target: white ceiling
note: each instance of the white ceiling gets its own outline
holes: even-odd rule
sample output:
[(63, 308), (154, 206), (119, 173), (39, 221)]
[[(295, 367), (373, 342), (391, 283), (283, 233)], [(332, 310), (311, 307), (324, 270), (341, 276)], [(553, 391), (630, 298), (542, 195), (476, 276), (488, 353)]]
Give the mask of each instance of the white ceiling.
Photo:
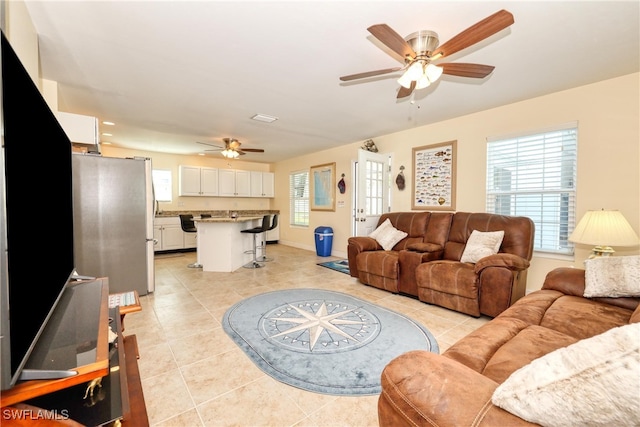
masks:
[[(177, 1), (29, 1), (25, 2), (39, 37), (42, 77), (58, 82), (58, 109), (116, 122), (116, 127), (105, 129), (114, 135), (100, 139), (126, 148), (184, 154), (202, 153), (205, 147), (196, 140), (222, 146), (222, 137), (238, 138), (245, 148), (263, 148), (265, 153), (248, 153), (242, 161), (272, 162), (375, 137), (639, 71), (640, 43), (640, 1), (562, 2), (516, 1), (487, 2), (483, 1)], [(440, 62), (468, 62), (495, 65), (494, 73), (484, 79), (443, 76), (436, 84), (415, 93), (414, 97), (396, 100), (398, 73), (344, 83), (339, 76), (399, 66), (401, 61), (366, 30), (373, 24), (386, 23), (403, 37), (421, 29), (438, 32), (441, 44), (468, 27), (501, 9), (509, 10), (516, 22), (507, 29)], [(257, 113), (279, 117), (272, 125), (250, 120)]]

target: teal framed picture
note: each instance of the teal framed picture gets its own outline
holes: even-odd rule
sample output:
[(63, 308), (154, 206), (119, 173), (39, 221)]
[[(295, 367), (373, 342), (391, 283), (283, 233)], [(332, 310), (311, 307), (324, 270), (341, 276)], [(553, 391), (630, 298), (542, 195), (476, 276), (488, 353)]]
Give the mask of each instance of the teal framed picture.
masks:
[(311, 196), (310, 207), (311, 211), (335, 211), (335, 173), (336, 163), (335, 162), (310, 167), (310, 192)]

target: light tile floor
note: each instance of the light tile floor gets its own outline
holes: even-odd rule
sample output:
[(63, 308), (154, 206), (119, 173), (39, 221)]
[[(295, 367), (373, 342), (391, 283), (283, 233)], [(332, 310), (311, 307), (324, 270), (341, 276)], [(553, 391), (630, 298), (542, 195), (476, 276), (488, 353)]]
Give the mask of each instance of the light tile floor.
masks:
[(273, 260), (260, 269), (240, 269), (232, 273), (217, 273), (188, 268), (188, 264), (195, 261), (195, 253), (185, 253), (170, 257), (157, 257), (155, 263), (156, 291), (140, 298), (144, 311), (128, 315), (125, 320), (125, 335), (137, 335), (140, 357), (138, 361), (149, 419), (152, 426), (274, 426), (377, 426), (377, 396), (352, 397), (324, 395), (304, 391), (276, 381), (256, 367), (223, 331), (220, 321), (228, 307), (244, 298), (260, 293), (287, 288), (321, 288), (347, 293), (402, 313), (420, 322), (433, 333), (442, 352), (460, 338), (490, 320), (484, 317), (478, 319), (361, 284), (359, 280), (315, 264), (337, 258), (316, 256), (315, 252), (279, 245), (268, 245), (267, 253)]

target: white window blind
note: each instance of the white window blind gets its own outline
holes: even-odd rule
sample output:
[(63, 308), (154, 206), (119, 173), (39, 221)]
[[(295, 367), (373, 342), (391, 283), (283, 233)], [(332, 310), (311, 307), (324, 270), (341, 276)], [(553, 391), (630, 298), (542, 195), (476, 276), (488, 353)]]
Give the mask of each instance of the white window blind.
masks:
[(534, 250), (562, 254), (573, 254), (573, 244), (567, 240), (575, 225), (576, 172), (577, 158), (577, 123), (572, 123), (554, 129), (535, 134), (488, 140), (487, 151), (487, 212), (506, 215), (526, 216), (532, 219), (535, 225)]
[(290, 224), (297, 226), (309, 226), (309, 214), (310, 210), (309, 201), (309, 175), (308, 171), (300, 171), (290, 173)]

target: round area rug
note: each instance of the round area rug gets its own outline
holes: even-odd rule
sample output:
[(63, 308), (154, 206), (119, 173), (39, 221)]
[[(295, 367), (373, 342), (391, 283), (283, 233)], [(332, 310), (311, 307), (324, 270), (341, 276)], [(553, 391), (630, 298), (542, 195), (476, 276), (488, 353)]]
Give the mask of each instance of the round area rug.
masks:
[(385, 365), (394, 358), (408, 351), (421, 349), (438, 353), (438, 345), (432, 334), (418, 323), (398, 313), (343, 293), (317, 289), (293, 289), (260, 294), (243, 300), (229, 308), (223, 317), (223, 327), (226, 332), (260, 369), (279, 381), (308, 391), (338, 395), (371, 395), (380, 393), (380, 375)]

